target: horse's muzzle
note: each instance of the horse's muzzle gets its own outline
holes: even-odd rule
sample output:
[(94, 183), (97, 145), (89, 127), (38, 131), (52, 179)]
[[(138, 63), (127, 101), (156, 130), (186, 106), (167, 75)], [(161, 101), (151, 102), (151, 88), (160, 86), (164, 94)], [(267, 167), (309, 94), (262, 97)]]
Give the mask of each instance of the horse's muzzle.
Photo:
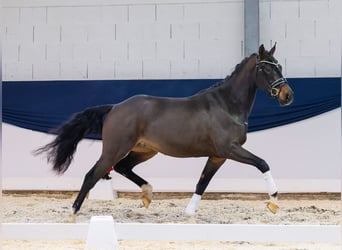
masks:
[(289, 105), (293, 102), (294, 98), (294, 93), (293, 91), (288, 84), (286, 84), (282, 86), (278, 96), (278, 100), (280, 104), (280, 105), (285, 106)]

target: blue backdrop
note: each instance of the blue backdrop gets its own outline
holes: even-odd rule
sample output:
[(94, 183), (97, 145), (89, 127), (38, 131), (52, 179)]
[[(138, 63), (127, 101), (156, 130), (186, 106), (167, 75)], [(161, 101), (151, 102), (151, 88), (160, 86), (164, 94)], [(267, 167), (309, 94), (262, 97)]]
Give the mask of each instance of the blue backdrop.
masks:
[[(219, 79), (196, 79), (194, 80), (112, 80), (90, 81), (55, 81), (13, 82), (3, 82), (3, 122), (17, 126), (37, 131), (48, 132), (52, 129), (57, 127), (70, 118), (73, 113), (81, 111), (88, 107), (103, 104), (115, 104), (131, 96), (138, 94), (173, 97), (182, 97), (191, 95), (216, 83)], [(255, 104), (249, 120), (249, 132), (270, 128), (302, 120), (331, 110), (341, 106), (341, 78), (291, 78), (287, 79), (295, 93), (295, 99), (292, 105), (285, 107), (280, 107), (277, 100), (270, 97), (264, 92), (258, 91)]]

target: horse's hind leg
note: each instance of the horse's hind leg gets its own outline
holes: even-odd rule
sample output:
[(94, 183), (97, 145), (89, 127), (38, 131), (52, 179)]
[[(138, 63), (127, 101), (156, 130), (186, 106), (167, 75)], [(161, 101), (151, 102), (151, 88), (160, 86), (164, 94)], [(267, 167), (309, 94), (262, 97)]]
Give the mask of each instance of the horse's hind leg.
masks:
[(96, 163), (86, 175), (83, 182), (81, 189), (72, 207), (73, 213), (76, 214), (79, 210), (84, 200), (90, 189), (94, 187), (98, 180), (105, 175), (109, 168), (115, 163), (113, 157), (106, 157), (102, 155), (98, 161)]
[(138, 164), (147, 160), (151, 158), (157, 154), (157, 152), (153, 151), (141, 152), (137, 152), (131, 151), (126, 157), (121, 160), (114, 166), (114, 170), (127, 178), (139, 186), (142, 190), (142, 200), (145, 207), (147, 208), (150, 204), (152, 200), (152, 186), (145, 180), (133, 172), (132, 169)]

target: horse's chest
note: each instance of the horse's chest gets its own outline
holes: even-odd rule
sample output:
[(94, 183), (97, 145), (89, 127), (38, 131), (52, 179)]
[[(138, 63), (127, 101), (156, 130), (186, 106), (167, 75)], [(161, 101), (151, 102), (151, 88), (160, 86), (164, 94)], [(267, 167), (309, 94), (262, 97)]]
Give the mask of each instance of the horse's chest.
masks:
[(227, 144), (234, 143), (239, 143), (240, 145), (244, 144), (247, 138), (246, 133), (247, 135), (247, 124), (229, 121), (219, 126), (220, 128), (216, 129), (216, 133), (214, 133), (215, 137), (214, 136), (215, 144), (218, 145), (223, 146), (223, 145), (227, 146)]

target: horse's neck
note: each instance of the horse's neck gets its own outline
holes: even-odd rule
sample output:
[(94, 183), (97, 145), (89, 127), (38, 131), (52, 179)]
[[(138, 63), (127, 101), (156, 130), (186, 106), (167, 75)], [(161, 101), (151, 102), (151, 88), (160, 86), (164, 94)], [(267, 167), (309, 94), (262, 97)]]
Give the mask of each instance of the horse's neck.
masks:
[(244, 121), (242, 122), (247, 122), (247, 119), (252, 109), (256, 94), (256, 86), (255, 79), (256, 75), (254, 59), (252, 55), (248, 60), (243, 67), (247, 67), (239, 70), (239, 72), (232, 74), (231, 78), (227, 79), (227, 82), (223, 84), (220, 89), (221, 97), (226, 104), (228, 111), (229, 112), (240, 117)]

